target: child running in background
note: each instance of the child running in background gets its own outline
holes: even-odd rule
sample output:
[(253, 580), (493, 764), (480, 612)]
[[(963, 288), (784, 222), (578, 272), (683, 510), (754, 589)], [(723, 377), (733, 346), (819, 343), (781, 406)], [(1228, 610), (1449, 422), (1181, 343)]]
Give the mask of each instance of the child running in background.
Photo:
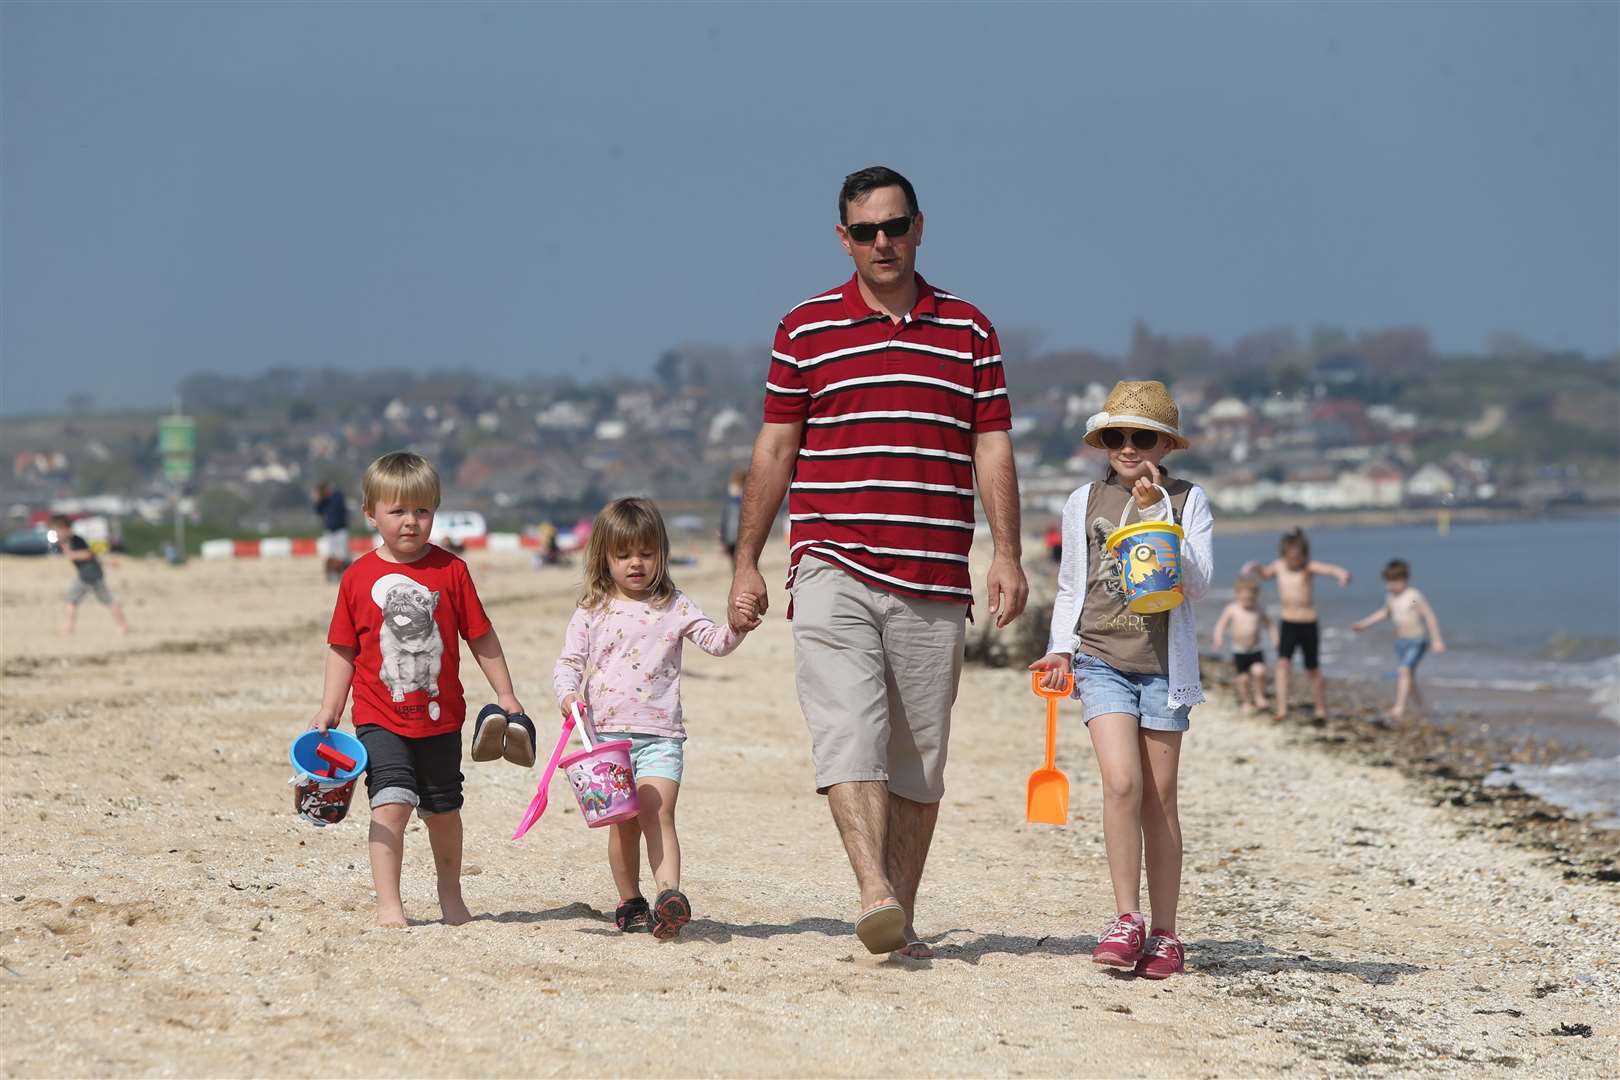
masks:
[(482, 606), (465, 562), (428, 541), (440, 498), (440, 480), (431, 463), (413, 453), (395, 451), (370, 464), (362, 481), (363, 510), (383, 541), (380, 547), (360, 557), (344, 571), (329, 629), (323, 700), (309, 727), (323, 731), (340, 724), (344, 702), (353, 690), (352, 720), (368, 757), (366, 780), (371, 814), (368, 848), (379, 926), (406, 926), (400, 893), (404, 835), (413, 807), (424, 821), (434, 859), (443, 922), (459, 926), (472, 918), (461, 894), (463, 776), (460, 770), (461, 732), (466, 710), (459, 670), (458, 636), (464, 638), (499, 700), (503, 724), (522, 725), (522, 752), (507, 753), (519, 765), (533, 765), (533, 732), (515, 696), (500, 641)]
[(1416, 687), (1415, 672), (1418, 664), (1431, 647), (1436, 654), (1444, 653), (1446, 649), (1435, 613), (1421, 592), (1409, 584), (1410, 565), (1402, 559), (1392, 559), (1383, 570), (1386, 592), (1386, 603), (1375, 612), (1351, 626), (1360, 633), (1388, 617), (1393, 622), (1396, 632), (1395, 651), (1398, 665), (1396, 699), (1390, 716), (1398, 720), (1404, 715), (1409, 696), (1422, 708), (1422, 698)]
[(1325, 687), (1319, 664), (1320, 635), (1318, 617), (1314, 604), (1314, 576), (1333, 576), (1342, 588), (1348, 586), (1352, 576), (1346, 569), (1332, 564), (1311, 561), (1308, 536), (1297, 527), (1282, 535), (1279, 545), (1279, 558), (1267, 564), (1249, 562), (1239, 572), (1246, 576), (1252, 574), (1277, 581), (1280, 604), (1280, 629), (1278, 635), (1275, 710), (1275, 719), (1286, 718), (1289, 699), (1289, 686), (1292, 658), (1296, 650), (1300, 652), (1313, 689), (1316, 718), (1326, 718)]
[(1276, 631), (1264, 609), (1259, 604), (1259, 581), (1253, 577), (1241, 576), (1234, 585), (1234, 598), (1223, 611), (1212, 631), (1212, 647), (1219, 651), (1224, 632), (1230, 630), (1238, 699), (1248, 711), (1262, 711), (1267, 708), (1263, 638), (1270, 637), (1274, 646), (1277, 642)]
[[(610, 504), (594, 519), (585, 558), (584, 592), (565, 632), (565, 643), (554, 669), (554, 691), (564, 717), (576, 703), (588, 712), (596, 731), (628, 736), (640, 810), (639, 818), (610, 825), (609, 862), (619, 896), (614, 922), (626, 933), (649, 929), (660, 940), (674, 939), (691, 917), (691, 904), (680, 888), (681, 860), (674, 813), (683, 771), (685, 731), (679, 696), (683, 641), (690, 640), (710, 655), (723, 656), (735, 650), (747, 632), (759, 625), (756, 597), (742, 593), (735, 602), (742, 631), (710, 620), (676, 586), (669, 573), (669, 543), (664, 522), (652, 501), (625, 497)], [(657, 896), (650, 908), (640, 888), (640, 849), (644, 837)]]
[[(1212, 515), (1203, 489), (1165, 474), (1158, 466), (1168, 452), (1189, 446), (1179, 429), (1179, 411), (1160, 382), (1119, 382), (1101, 412), (1088, 419), (1085, 443), (1108, 451), (1108, 468), (1102, 482), (1085, 484), (1071, 495), (1064, 508), (1061, 563), (1047, 655), (1029, 666), (1047, 673), (1042, 685), (1056, 689), (1070, 668), (1102, 776), (1103, 828), (1116, 912), (1100, 935), (1092, 961), (1157, 980), (1184, 970), (1184, 946), (1176, 933), (1183, 843), (1176, 803), (1179, 754), (1193, 705), (1203, 702), (1193, 602), (1205, 594), (1212, 574)], [(1132, 613), (1123, 594), (1119, 562), (1103, 545), (1133, 506), (1141, 521), (1179, 521), (1185, 530), (1179, 570), (1185, 601), (1167, 613)], [(1140, 899), (1144, 852), (1152, 921), (1143, 920)]]
[(77, 610), (85, 595), (93, 592), (99, 602), (107, 608), (120, 634), (127, 634), (129, 629), (123, 610), (106, 585), (104, 570), (95, 552), (84, 538), (75, 533), (71, 519), (62, 513), (51, 516), (50, 525), (55, 534), (54, 541), (74, 565), (77, 577), (65, 595), (66, 609), (62, 629), (63, 634), (71, 633), (75, 625)]

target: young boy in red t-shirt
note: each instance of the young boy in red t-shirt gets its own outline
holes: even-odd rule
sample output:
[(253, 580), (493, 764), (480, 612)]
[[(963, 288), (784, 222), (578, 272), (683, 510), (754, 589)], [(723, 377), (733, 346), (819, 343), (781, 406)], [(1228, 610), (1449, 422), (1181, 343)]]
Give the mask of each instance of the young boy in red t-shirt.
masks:
[[(516, 698), (500, 642), (481, 604), (464, 561), (429, 542), (441, 489), (433, 466), (415, 453), (395, 452), (373, 461), (363, 479), (363, 512), (382, 537), (382, 546), (356, 560), (344, 573), (329, 631), (323, 700), (310, 726), (323, 731), (339, 723), (345, 700), (353, 690), (352, 718), (368, 756), (367, 785), (371, 814), (368, 848), (380, 926), (405, 927), (400, 891), (404, 833), (413, 806), (425, 822), (437, 871), (437, 891), (445, 924), (460, 925), (472, 918), (461, 895), (462, 823), (461, 727), (467, 712), (459, 672), (458, 636), (467, 640), (504, 713), (485, 717), (477, 740), (490, 737), (483, 727), (513, 717), (505, 755), (520, 764), (533, 764), (532, 728), (521, 730), (522, 707)], [(512, 753), (514, 741), (526, 752)]]

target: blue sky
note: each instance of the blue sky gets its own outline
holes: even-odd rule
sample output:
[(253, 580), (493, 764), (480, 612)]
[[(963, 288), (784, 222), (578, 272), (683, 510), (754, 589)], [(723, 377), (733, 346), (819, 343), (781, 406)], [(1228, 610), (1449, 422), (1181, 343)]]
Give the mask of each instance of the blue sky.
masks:
[(1225, 342), (1260, 327), (1425, 325), (1443, 350), (1476, 350), (1493, 329), (1595, 353), (1614, 350), (1620, 313), (1620, 7), (1609, 3), (988, 5), (46, 4), (0, 6), (0, 413), (57, 409), (76, 390), (109, 405), (162, 403), (189, 371), (257, 372), (273, 366), (463, 368), (505, 374), (593, 369), (643, 371), (662, 348), (686, 340), (761, 347), (785, 309), (850, 272), (832, 232), (837, 184), (847, 171), (881, 161), (911, 176), (930, 222), (918, 266), (935, 282), (976, 301), (1001, 328), (1035, 331), (1045, 345), (1124, 351), (1133, 321)]

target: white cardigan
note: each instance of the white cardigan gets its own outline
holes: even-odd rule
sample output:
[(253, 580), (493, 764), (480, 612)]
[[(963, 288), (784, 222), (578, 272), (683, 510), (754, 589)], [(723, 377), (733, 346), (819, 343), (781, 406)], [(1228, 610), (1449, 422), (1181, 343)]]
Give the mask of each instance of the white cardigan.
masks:
[[(1203, 488), (1193, 485), (1183, 504), (1183, 538), (1180, 573), (1185, 601), (1170, 612), (1168, 661), (1169, 703), (1174, 706), (1199, 704), (1205, 700), (1199, 676), (1197, 636), (1193, 602), (1206, 594), (1213, 574), (1213, 518)], [(1073, 656), (1081, 646), (1077, 629), (1087, 589), (1085, 576), (1089, 561), (1089, 524), (1084, 519), (1092, 485), (1088, 483), (1073, 491), (1062, 512), (1062, 553), (1047, 652)], [(1140, 515), (1143, 521), (1171, 521), (1174, 515), (1168, 498)]]

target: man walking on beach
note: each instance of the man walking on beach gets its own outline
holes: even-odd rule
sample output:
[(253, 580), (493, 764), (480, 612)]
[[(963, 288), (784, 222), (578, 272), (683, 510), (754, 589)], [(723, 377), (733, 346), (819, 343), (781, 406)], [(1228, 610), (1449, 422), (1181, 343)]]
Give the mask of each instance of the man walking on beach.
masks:
[(974, 482), (984, 505), (995, 547), (987, 579), (990, 612), (1002, 628), (1022, 613), (1028, 590), (1020, 562), (1019, 507), (1006, 387), (996, 332), (983, 314), (965, 300), (932, 287), (914, 270), (924, 222), (912, 184), (893, 170), (874, 166), (847, 176), (840, 192), (837, 234), (856, 271), (849, 280), (793, 307), (778, 326), (766, 385), (764, 423), (756, 442), (742, 509), (731, 598), (752, 592), (764, 612), (768, 595), (757, 561), (791, 480), (789, 589), (798, 695), (810, 731), (818, 792), (825, 793), (860, 889), (857, 935), (871, 952), (932, 956), (914, 929), (915, 900), (944, 790), (943, 773), (972, 594), (967, 561), (975, 529)]
[(323, 534), (319, 544), (327, 580), (331, 582), (339, 581), (348, 563), (348, 508), (343, 492), (327, 482), (323, 481), (315, 487), (313, 512), (322, 519)]

